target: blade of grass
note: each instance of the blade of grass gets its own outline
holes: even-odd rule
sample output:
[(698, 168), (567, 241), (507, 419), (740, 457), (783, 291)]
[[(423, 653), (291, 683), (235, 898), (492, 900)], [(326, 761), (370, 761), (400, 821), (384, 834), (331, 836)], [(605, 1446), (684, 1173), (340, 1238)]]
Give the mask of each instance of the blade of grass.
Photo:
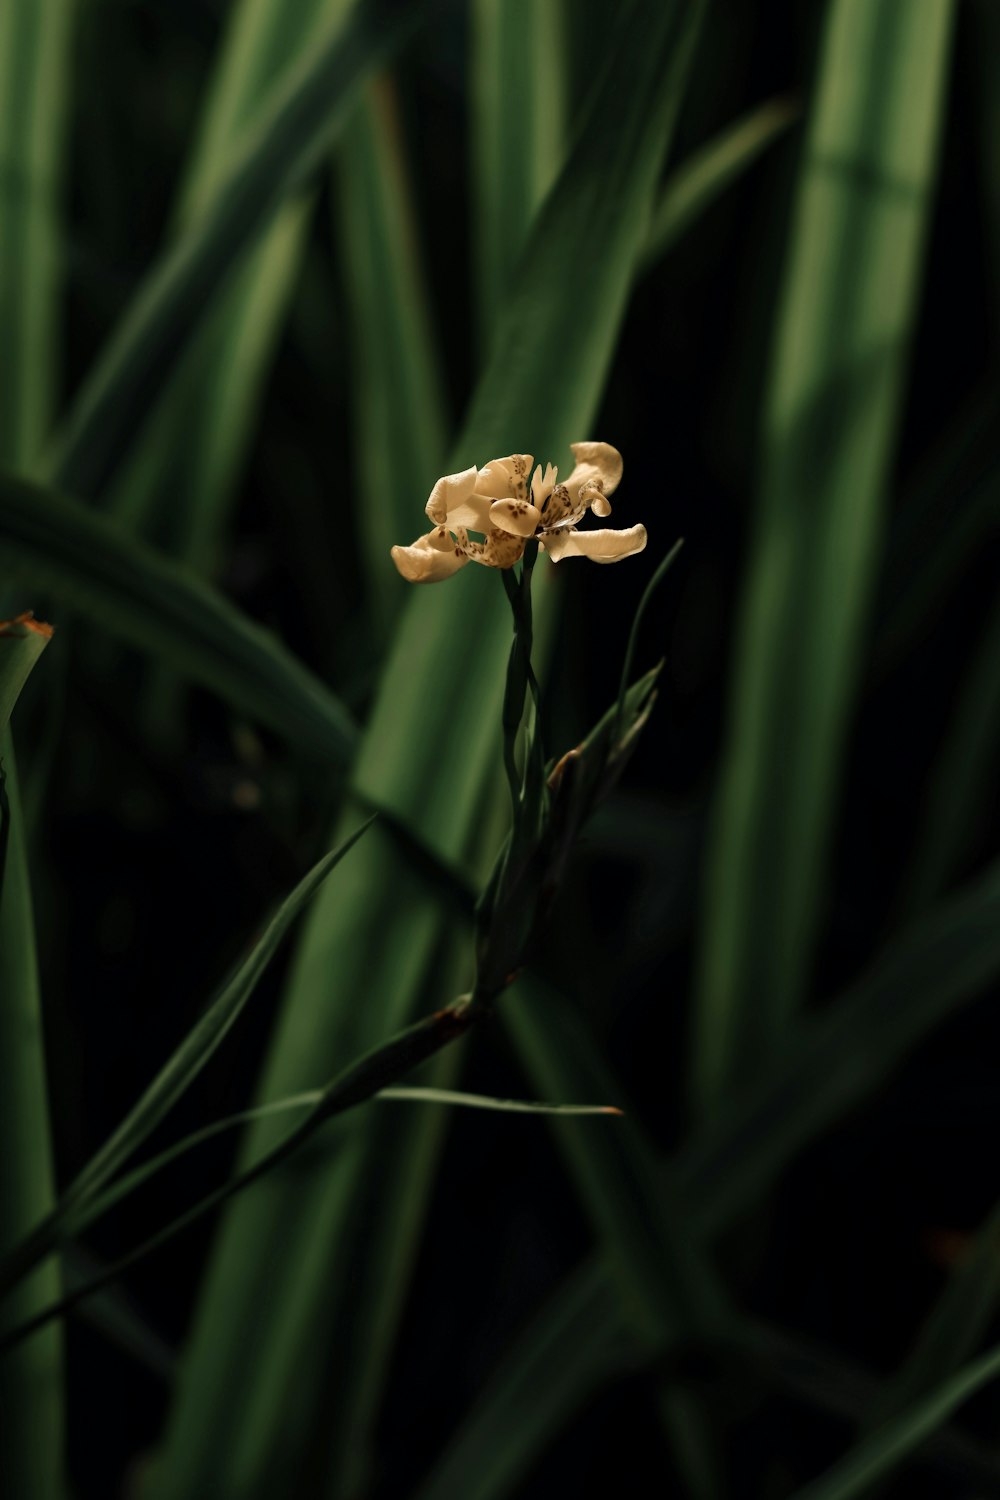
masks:
[[(687, 1217), (666, 1173), (630, 1113), (613, 1131), (603, 1134), (554, 1122), (555, 1134), (581, 1201), (589, 1215), (609, 1266), (630, 1330), (648, 1357), (663, 1356), (682, 1343), (704, 1344), (723, 1339), (732, 1316), (720, 1282), (695, 1240)], [(504, 998), (503, 1019), (512, 1033), (521, 1062), (534, 1086), (552, 1094), (571, 1088), (621, 1094), (560, 999), (539, 982), (530, 980)], [(665, 1381), (662, 1396), (664, 1421), (688, 1493), (696, 1497), (722, 1494), (716, 1441), (699, 1404), (675, 1382)]]
[(778, 140), (785, 134), (801, 114), (800, 106), (792, 100), (778, 98), (767, 101), (728, 126), (696, 151), (670, 174), (662, 190), (654, 212), (641, 262), (641, 270), (649, 270), (679, 241), (693, 224)]
[[(111, 510), (135, 531), (154, 539), (201, 574), (214, 572), (231, 515), (236, 485), (254, 437), (269, 372), (300, 268), (314, 197), (308, 193), (286, 204), (263, 233), (259, 242), (240, 258), (162, 390), (132, 456), (109, 497)], [(324, 30), (346, 16), (348, 0), (244, 0), (234, 8), (213, 74), (174, 218), (180, 236), (209, 210), (245, 133), (264, 102), (323, 39)], [(150, 729), (163, 741), (182, 723), (176, 676), (164, 667), (155, 672), (146, 695)]]
[(959, 418), (915, 470), (913, 480), (904, 488), (899, 515), (890, 531), (879, 592), (885, 602), (875, 641), (873, 675), (876, 680), (898, 663), (915, 639), (927, 636), (941, 603), (947, 601), (968, 559), (1000, 529), (1000, 463), (997, 456), (996, 432), (1000, 423), (1000, 389), (989, 384), (971, 398)]
[(1000, 1376), (1000, 1347), (971, 1364), (901, 1416), (864, 1440), (823, 1476), (796, 1493), (795, 1500), (849, 1500), (867, 1492), (878, 1479), (892, 1472), (952, 1415), (954, 1411), (985, 1385)]
[(972, 1246), (951, 1273), (910, 1354), (865, 1415), (865, 1427), (878, 1427), (893, 1419), (951, 1375), (974, 1353), (996, 1310), (1000, 1294), (1000, 1206), (996, 1206), (977, 1235)]
[(807, 128), (763, 420), (763, 454), (759, 503), (733, 667), (731, 723), (707, 864), (706, 911), (701, 940), (692, 1083), (697, 1109), (708, 1114), (745, 1071), (760, 1067), (800, 1002), (819, 918), (824, 866), (844, 735), (848, 724), (881, 529), (885, 481), (897, 427), (931, 200), (954, 7), (950, 0), (923, 0), (906, 7), (879, 0), (836, 0), (829, 10), (815, 97)]
[(523, 1483), (546, 1445), (592, 1397), (608, 1385), (644, 1367), (638, 1346), (623, 1323), (618, 1298), (609, 1281), (577, 1274), (559, 1289), (543, 1312), (515, 1342), (415, 1494), (415, 1500), (497, 1500), (523, 1493)]
[(29, 5), (9, 4), (0, 9), (0, 160), (3, 164), (0, 198), (0, 338), (7, 373), (0, 405), (0, 457), (25, 469), (35, 462), (49, 427), (58, 366), (58, 302), (62, 273), (62, 253), (59, 220), (60, 163), (67, 88), (65, 78), (73, 7), (72, 0), (37, 0)]
[(84, 498), (106, 488), (142, 419), (238, 255), (253, 244), (291, 194), (310, 178), (350, 109), (366, 73), (425, 19), (433, 0), (358, 0), (344, 25), (335, 19), (254, 123), (208, 208), (147, 276), (137, 297), (78, 394), (51, 456), (48, 471), (60, 488)]
[(978, 997), (1000, 972), (1000, 863), (995, 863), (984, 876), (926, 915), (888, 947), (870, 970), (827, 1010), (799, 1027), (765, 1075), (745, 1084), (745, 1090), (683, 1149), (676, 1163), (684, 1187), (697, 1184), (704, 1203), (697, 1216), (707, 1234), (730, 1222), (760, 1194), (799, 1148), (873, 1092), (907, 1051), (961, 1006)]
[[(59, 299), (62, 279), (61, 180), (72, 0), (37, 0), (36, 4), (0, 6), (0, 348), (3, 352), (3, 378), (0, 390), (0, 463), (28, 471), (35, 464), (50, 424), (58, 376)], [(3, 706), (0, 712), (0, 759), (5, 776), (0, 904), (0, 1137), (8, 1144), (0, 1171), (0, 1254), (52, 1204), (53, 1178), (42, 1014), (25, 834), (9, 718), (24, 669), (44, 642), (36, 631), (15, 640), (5, 631), (0, 650)], [(0, 1492), (29, 1500), (52, 1500), (64, 1492), (64, 1411), (62, 1338), (59, 1329), (51, 1329), (0, 1368), (0, 1407), (3, 1429), (0, 1445)], [(59, 1269), (52, 1264), (26, 1283), (2, 1317), (16, 1322), (59, 1294)]]
[(535, 214), (556, 176), (564, 155), (568, 98), (566, 17), (562, 0), (472, 0), (471, 77), (472, 176), (470, 197), (475, 236), (474, 260), (477, 276), (477, 306), (480, 349), (487, 349)]
[(984, 807), (988, 807), (996, 785), (997, 750), (1000, 743), (1000, 606), (996, 606), (988, 618), (981, 642), (962, 677), (957, 698), (924, 802), (924, 811), (901, 897), (904, 909), (915, 914), (926, 908), (947, 885), (957, 869)]
[[(672, 1184), (687, 1203), (700, 1236), (711, 1238), (727, 1230), (758, 1195), (764, 1194), (793, 1155), (875, 1090), (899, 1057), (956, 1008), (975, 998), (1000, 972), (1000, 866), (898, 940), (866, 976), (823, 1016), (801, 1026), (768, 1079), (760, 1080), (749, 1096), (696, 1135), (672, 1162)], [(606, 1255), (589, 1261), (525, 1333), (517, 1351), (504, 1363), (423, 1491), (420, 1500), (444, 1500), (463, 1491), (451, 1488), (454, 1473), (465, 1473), (484, 1438), (513, 1411), (532, 1411), (534, 1419), (512, 1437), (493, 1485), (485, 1474), (475, 1482), (482, 1500), (514, 1492), (503, 1487), (508, 1468), (516, 1484), (552, 1432), (600, 1385), (602, 1349), (607, 1348), (611, 1372), (619, 1367), (609, 1351), (626, 1333), (622, 1312), (612, 1317), (616, 1272)], [(573, 1362), (590, 1329), (594, 1340), (587, 1365), (588, 1379), (577, 1386)], [(870, 1395), (854, 1415), (870, 1413), (876, 1401)], [(730, 1338), (744, 1336), (732, 1325)], [(543, 1418), (551, 1410), (551, 1428)]]
[(268, 727), (301, 751), (343, 768), (357, 744), (357, 731), (341, 702), (269, 633), (251, 622), (214, 590), (186, 570), (126, 535), (120, 528), (67, 499), (0, 474), (0, 532), (6, 557), (27, 577), (125, 641), (142, 646)]
[[(667, 5), (651, 12), (633, 5), (621, 16), (619, 39), (595, 85), (575, 148), (532, 233), (491, 359), (454, 454), (454, 468), (523, 446), (559, 455), (592, 421), (623, 312), (657, 172), (675, 111), (697, 8)], [(152, 1494), (163, 1498), (210, 1485), (224, 1454), (227, 1480), (257, 1495), (300, 1474), (324, 1390), (318, 1375), (333, 1331), (350, 1325), (338, 1298), (340, 1254), (364, 1152), (357, 1144), (320, 1185), (274, 1178), (227, 1217), (195, 1325), (187, 1368)], [(467, 859), (481, 838), (483, 801), (497, 783), (499, 706), (510, 626), (501, 595), (467, 572), (443, 589), (422, 591), (408, 602), (358, 766), (358, 781), (367, 796), (376, 790), (441, 856)], [(320, 1060), (344, 1055), (365, 1032), (406, 1016), (430, 984), (441, 938), (440, 918), (374, 835), (359, 852), (362, 863), (356, 897), (317, 913), (299, 955), (262, 1096), (294, 1092)], [(252, 1325), (256, 1354), (249, 1360), (245, 1341)], [(571, 253), (589, 234), (591, 254)], [(617, 130), (605, 129), (608, 109), (616, 115)], [(417, 526), (423, 496), (413, 496)], [(557, 359), (564, 378), (550, 379)]]
[(391, 547), (417, 529), (412, 496), (429, 493), (446, 457), (446, 420), (440, 368), (432, 337), (427, 293), (421, 269), (405, 154), (392, 82), (385, 76), (368, 85), (361, 106), (346, 127), (338, 157), (339, 211), (334, 225), (341, 242), (352, 317), (352, 396), (364, 522), (361, 535), (372, 607), (370, 612), (373, 633), (384, 637), (403, 603), (393, 570), (385, 565)]
[(241, 1014), (258, 981), (297, 917), (325, 880), (374, 822), (371, 818), (342, 843), (317, 862), (278, 908), (257, 940), (128, 1114), (61, 1196), (53, 1211), (0, 1266), (0, 1289), (5, 1288), (52, 1250), (61, 1238), (73, 1233), (79, 1218), (78, 1208), (108, 1183), (161, 1122), (207, 1064)]
[[(7, 845), (0, 899), (0, 1051), (4, 1076), (0, 1088), (0, 1138), (7, 1144), (0, 1156), (0, 1253), (7, 1251), (48, 1211), (53, 1200), (53, 1171), (50, 1146), (42, 1022), (31, 897), (12, 740), (7, 725), (0, 727), (0, 756), (5, 778), (4, 833)], [(63, 1401), (62, 1342), (60, 1330), (50, 1327), (44, 1334), (0, 1364), (0, 1406), (3, 1412), (3, 1441), (0, 1445), (0, 1491), (29, 1500), (47, 1500), (63, 1492)], [(26, 1319), (60, 1295), (57, 1266), (49, 1265), (24, 1282), (0, 1313), (0, 1332)]]

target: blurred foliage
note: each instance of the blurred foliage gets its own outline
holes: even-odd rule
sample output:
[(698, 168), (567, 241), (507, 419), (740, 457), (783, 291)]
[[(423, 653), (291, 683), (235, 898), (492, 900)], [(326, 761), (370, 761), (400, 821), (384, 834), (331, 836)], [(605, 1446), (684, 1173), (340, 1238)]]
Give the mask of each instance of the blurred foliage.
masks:
[[(43, 655), (9, 669), (0, 818), (0, 1111), (5, 1127), (0, 1256), (10, 1278), (55, 1243), (24, 1236), (55, 1221), (64, 1245), (3, 1302), (0, 1335), (62, 1299), (69, 1314), (3, 1355), (0, 1490), (21, 1496), (488, 1500), (657, 1489), (697, 1497), (1000, 1494), (995, 1180), (998, 933), (1000, 198), (994, 0), (630, 0), (8, 0), (0, 21), (0, 615), (32, 611), (57, 627)], [(578, 561), (535, 568), (534, 666), (542, 686), (537, 765), (581, 745), (615, 698), (638, 599), (679, 535), (686, 543), (636, 633), (634, 678), (663, 663), (635, 753), (568, 854), (515, 849), (483, 909), (512, 927), (491, 985), (515, 948), (529, 965), (473, 1033), (416, 1071), (414, 1084), (495, 1097), (620, 1106), (625, 1121), (454, 1111), (425, 1097), (363, 1107), (297, 1135), (297, 1151), (210, 1215), (300, 1123), (334, 1078), (473, 986), (474, 908), (509, 828), (500, 715), (511, 617), (494, 573), (471, 567), (441, 587), (409, 590), (387, 556), (424, 530), (423, 501), (438, 474), (523, 449), (565, 466), (570, 441), (608, 439), (626, 458), (612, 525), (646, 524), (649, 550), (609, 570)], [(141, 1159), (109, 1186), (99, 1150), (124, 1123)], [(90, 1173), (101, 1212), (45, 1219)], [(514, 897), (544, 875), (547, 924), (525, 923)], [(373, 809), (381, 817), (320, 888), (330, 855)], [(290, 958), (273, 950), (316, 886)]]

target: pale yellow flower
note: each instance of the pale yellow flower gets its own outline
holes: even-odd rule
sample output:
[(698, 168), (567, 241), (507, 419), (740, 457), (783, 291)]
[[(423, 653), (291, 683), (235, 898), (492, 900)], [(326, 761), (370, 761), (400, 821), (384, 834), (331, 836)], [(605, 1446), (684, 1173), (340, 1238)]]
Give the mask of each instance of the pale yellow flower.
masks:
[[(558, 482), (558, 471), (550, 464), (537, 468), (529, 484), (533, 456), (517, 453), (437, 480), (425, 509), (434, 526), (410, 547), (394, 546), (391, 555), (399, 572), (411, 582), (438, 582), (450, 576), (471, 561), (495, 568), (510, 568), (520, 560), (527, 540), (534, 537), (554, 562), (576, 554), (607, 564), (641, 551), (646, 546), (646, 531), (642, 524), (620, 531), (603, 528), (580, 531), (576, 526), (590, 508), (599, 518), (611, 514), (609, 499), (621, 479), (623, 464), (619, 451), (604, 442), (586, 442), (571, 445), (576, 465), (563, 484)], [(470, 540), (469, 531), (482, 535), (482, 540)]]

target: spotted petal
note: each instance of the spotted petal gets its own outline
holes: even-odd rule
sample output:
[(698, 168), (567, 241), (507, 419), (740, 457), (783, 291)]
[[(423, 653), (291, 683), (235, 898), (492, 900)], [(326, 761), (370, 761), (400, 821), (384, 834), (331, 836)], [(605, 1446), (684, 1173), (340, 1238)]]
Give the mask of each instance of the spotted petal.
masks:
[(527, 497), (527, 488), (533, 457), (527, 454), (513, 454), (506, 457), (490, 460), (479, 472), (475, 485), (476, 493), (493, 499), (523, 499)]
[(391, 550), (392, 559), (400, 574), (411, 583), (431, 583), (447, 579), (467, 564), (469, 558), (452, 545), (445, 551), (432, 544), (430, 537), (426, 535), (421, 537), (411, 546), (394, 546)]
[(522, 500), (504, 499), (496, 502), (490, 507), (489, 516), (490, 524), (514, 535), (525, 538), (533, 535), (542, 518), (541, 513), (534, 505)]
[(603, 528), (586, 531), (564, 529), (542, 535), (541, 544), (554, 562), (570, 556), (583, 556), (600, 563), (611, 563), (642, 551), (646, 547), (647, 536), (645, 527), (640, 524), (624, 530), (615, 530)]

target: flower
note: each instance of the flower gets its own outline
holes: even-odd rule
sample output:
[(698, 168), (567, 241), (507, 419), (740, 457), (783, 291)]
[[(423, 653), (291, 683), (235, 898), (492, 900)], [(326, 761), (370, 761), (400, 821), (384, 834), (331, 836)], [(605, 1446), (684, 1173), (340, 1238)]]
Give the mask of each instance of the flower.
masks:
[[(390, 555), (402, 576), (412, 582), (437, 582), (451, 576), (471, 561), (495, 568), (508, 569), (520, 560), (528, 539), (535, 538), (554, 562), (576, 554), (607, 564), (641, 551), (646, 546), (646, 527), (639, 525), (620, 531), (603, 528), (581, 531), (576, 526), (590, 508), (599, 518), (611, 514), (609, 499), (621, 479), (623, 464), (619, 451), (600, 441), (571, 444), (576, 465), (563, 484), (558, 482), (558, 470), (551, 464), (536, 469), (529, 483), (533, 456), (518, 453), (438, 479), (425, 506), (433, 528), (409, 547), (394, 546)], [(470, 530), (482, 536), (482, 540), (471, 540)]]

